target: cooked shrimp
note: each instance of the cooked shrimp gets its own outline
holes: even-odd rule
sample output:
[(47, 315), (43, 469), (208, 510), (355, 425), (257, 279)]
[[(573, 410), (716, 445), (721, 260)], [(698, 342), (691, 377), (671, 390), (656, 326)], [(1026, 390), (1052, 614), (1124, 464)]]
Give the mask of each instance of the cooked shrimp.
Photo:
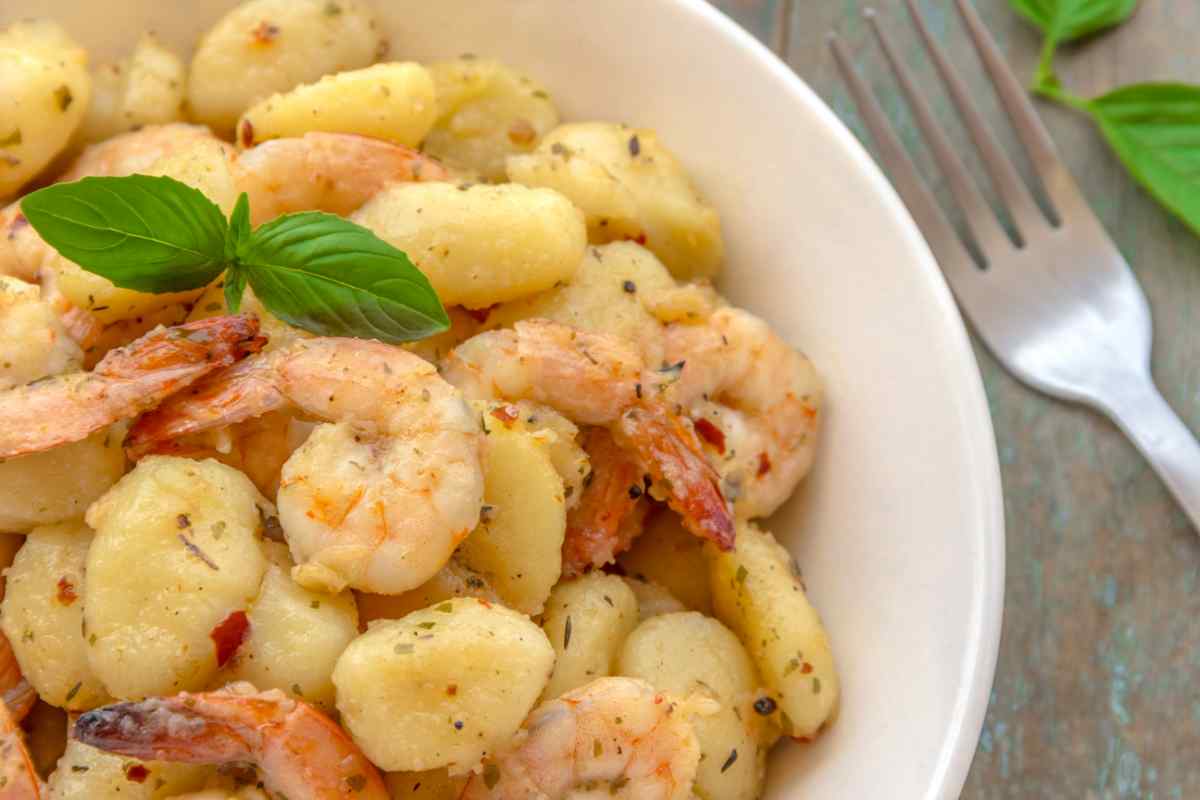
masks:
[(5, 704), (0, 701), (0, 800), (36, 800), (42, 796), (42, 785), (24, 740), (21, 729)]
[(579, 423), (607, 426), (618, 446), (631, 453), (651, 480), (653, 491), (664, 494), (668, 504), (680, 514), (691, 533), (712, 540), (724, 550), (733, 546), (733, 518), (719, 488), (718, 475), (706, 461), (695, 433), (660, 397), (679, 371), (673, 368), (657, 372), (646, 371), (638, 351), (630, 344), (606, 334), (589, 333), (547, 320), (525, 320), (508, 329), (485, 332), (460, 345), (446, 359), (443, 374), (473, 400), (499, 398), (509, 400), (531, 399), (549, 406)]
[(708, 447), (711, 462), (722, 477), (722, 486), (740, 518), (768, 517), (788, 498), (812, 466), (822, 397), (820, 380), (810, 361), (778, 337), (764, 321), (741, 309), (723, 308), (713, 313), (703, 325), (670, 325), (665, 332), (665, 349), (667, 360), (683, 364), (678, 381), (667, 389), (667, 400), (683, 405)]
[(366, 800), (387, 800), (388, 795), (380, 773), (339, 726), (307, 703), (290, 698), (278, 689), (259, 693), (250, 684), (238, 683), (213, 692), (178, 695), (110, 705), (81, 714), (74, 727), (75, 739), (94, 747), (131, 758), (205, 764), (254, 763), (273, 795), (294, 800), (340, 800), (349, 796)]
[(527, 735), (514, 740), (514, 745), (485, 764), (482, 773), (472, 776), (462, 795), (462, 800), (560, 800), (587, 797), (612, 797), (642, 800), (686, 800), (690, 795), (701, 753), (689, 717), (696, 712), (704, 713), (712, 701), (681, 703), (655, 691), (649, 684), (635, 678), (601, 678), (534, 709), (523, 727)]
[(436, 161), (414, 150), (382, 140), (349, 134), (310, 132), (301, 137), (269, 140), (241, 153), (235, 162), (235, 181), (241, 190), (248, 192), (253, 224), (260, 224), (282, 214), (302, 210), (320, 210), (347, 216), (389, 183), (398, 181), (447, 180), (447, 173)]
[(108, 353), (91, 372), (73, 372), (0, 392), (0, 460), (49, 449), (79, 440), (119, 420), (134, 417), (208, 373), (218, 370), (261, 348), (257, 319), (241, 315), (215, 318), (150, 332), (126, 347)]
[(569, 512), (562, 551), (563, 577), (574, 577), (593, 567), (599, 567), (612, 562), (617, 554), (629, 548), (634, 538), (640, 534), (648, 504), (644, 496), (643, 472), (636, 460), (614, 442), (612, 435), (605, 428), (589, 428), (585, 436), (583, 446), (588, 455), (591, 471), (585, 481), (579, 504)]
[(481, 458), (483, 431), (458, 390), (442, 379), (433, 365), (402, 349), (374, 341), (336, 338), (303, 339), (235, 366), (171, 400), (136, 423), (128, 441), (134, 458), (182, 436), (218, 428), (283, 408), (323, 421), (283, 466), (277, 502), (280, 520), (297, 566), (293, 577), (306, 586), (336, 591), (348, 586), (371, 593), (394, 594), (421, 586), (446, 563), (454, 549), (478, 523), (483, 493)]

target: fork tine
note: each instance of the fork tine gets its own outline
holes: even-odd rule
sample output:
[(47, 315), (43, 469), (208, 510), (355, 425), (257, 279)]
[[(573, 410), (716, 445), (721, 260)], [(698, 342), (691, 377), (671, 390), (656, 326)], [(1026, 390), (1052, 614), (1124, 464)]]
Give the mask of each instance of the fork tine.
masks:
[(909, 12), (934, 63), (978, 149), (1001, 197), (1020, 232), (1030, 232), (1048, 228), (1049, 224), (1036, 204), (1030, 192), (992, 133), (982, 115), (971, 100), (965, 82), (958, 76), (945, 52), (933, 36), (914, 0), (905, 0)]
[(885, 33), (877, 15), (872, 8), (863, 13), (871, 26), (901, 88), (908, 100), (923, 136), (931, 148), (942, 173), (946, 176), (955, 199), (962, 208), (976, 244), (987, 260), (1011, 248), (1011, 242), (970, 174), (954, 150), (947, 135), (936, 121), (929, 104), (917, 88), (911, 74), (897, 54), (889, 36)]
[[(995, 40), (986, 28), (970, 0), (956, 0), (960, 14), (1006, 110), (1033, 165), (1044, 190), (1054, 205), (1069, 199), (1058, 194), (1062, 190), (1066, 169), (1049, 134), (1037, 113), (1024, 88), (1006, 63)], [(1061, 217), (1063, 209), (1055, 207), (1055, 211)]]
[(893, 183), (924, 236), (948, 280), (957, 293), (973, 293), (971, 278), (977, 279), (981, 274), (959, 236), (937, 203), (892, 127), (877, 99), (858, 72), (844, 46), (838, 38), (831, 34), (828, 40), (841, 73), (849, 88), (861, 115), (879, 148), (882, 160), (891, 175)]

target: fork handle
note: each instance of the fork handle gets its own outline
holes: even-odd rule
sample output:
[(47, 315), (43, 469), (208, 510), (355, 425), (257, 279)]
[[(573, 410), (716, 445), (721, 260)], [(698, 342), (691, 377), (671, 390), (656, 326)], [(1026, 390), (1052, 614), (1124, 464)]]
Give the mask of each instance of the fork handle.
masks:
[(1101, 399), (1099, 405), (1128, 436), (1156, 471), (1191, 521), (1194, 528), (1200, 533), (1200, 443), (1163, 397), (1148, 374), (1122, 383), (1119, 390)]

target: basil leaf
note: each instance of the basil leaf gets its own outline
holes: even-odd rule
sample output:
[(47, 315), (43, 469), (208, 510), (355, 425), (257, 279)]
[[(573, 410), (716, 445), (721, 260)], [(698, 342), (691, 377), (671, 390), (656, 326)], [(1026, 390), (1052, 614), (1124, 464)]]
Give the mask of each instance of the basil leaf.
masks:
[(1163, 205), (1182, 219), (1194, 231), (1200, 235), (1200, 87), (1185, 84), (1160, 83), (1131, 85), (1086, 102), (1082, 107), (1092, 115), (1106, 139), (1131, 174)]
[(246, 286), (247, 278), (245, 269), (236, 264), (228, 269), (225, 276), (223, 291), (225, 301), (229, 314), (236, 314), (240, 309), (240, 303)]
[(103, 276), (119, 287), (155, 293), (187, 290), (202, 287), (216, 278), (225, 267), (227, 223), (219, 208), (197, 190), (170, 178), (135, 175), (123, 177), (88, 177), (76, 182), (55, 184), (29, 194), (21, 202), (22, 212), (41, 237), (62, 255), (87, 270)]
[(450, 320), (427, 279), (405, 255), (364, 228), (339, 217), (319, 212), (305, 212), (283, 216), (258, 228), (238, 250), (238, 258), (257, 297), (269, 311), (289, 323), (321, 335), (355, 336), (397, 343), (421, 338), (446, 330)]
[(251, 233), (249, 210), (249, 202), (247, 193), (242, 192), (238, 198), (231, 214), (227, 238), (227, 259), (231, 262), (236, 256), (238, 247), (249, 240)]
[(1117, 25), (1125, 21), (1135, 10), (1138, 0), (1010, 0), (1013, 9), (1042, 30), (1052, 45), (1073, 41)]

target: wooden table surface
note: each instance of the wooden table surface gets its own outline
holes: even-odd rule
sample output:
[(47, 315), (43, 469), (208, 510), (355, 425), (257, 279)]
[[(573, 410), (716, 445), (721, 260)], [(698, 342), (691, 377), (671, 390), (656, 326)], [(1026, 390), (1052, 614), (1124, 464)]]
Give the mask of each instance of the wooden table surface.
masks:
[[(964, 798), (1196, 798), (1200, 796), (1200, 626), (1200, 542), (1155, 476), (1123, 436), (1105, 419), (1087, 410), (1054, 402), (1019, 385), (975, 342), (993, 416), (1005, 488), (1007, 527), (1007, 588), (1001, 655), (987, 718)], [(1155, 327), (1154, 375), (1168, 400), (1194, 430), (1200, 430), (1200, 337), (1193, 328), (1200, 302), (1200, 241), (1131, 182), (1085, 117), (1043, 104), (1043, 116), (1083, 191), (1132, 265), (1152, 304)], [(862, 138), (863, 130), (824, 44), (826, 31), (837, 29), (853, 48), (910, 145), (918, 140), (860, 14), (870, 4), (884, 15), (928, 88), (937, 83), (897, 0), (715, 0), (716, 4), (782, 55)], [(1135, 18), (1120, 30), (1060, 54), (1060, 76), (1077, 95), (1095, 95), (1122, 84), (1150, 80), (1200, 81), (1200, 4), (1195, 0), (1142, 0)], [(1040, 43), (1037, 33), (1010, 11), (1007, 0), (974, 0), (1023, 81), (1031, 75)], [(1002, 119), (949, 0), (921, 0), (921, 5), (997, 123)], [(934, 104), (947, 124), (957, 123), (940, 91)]]

